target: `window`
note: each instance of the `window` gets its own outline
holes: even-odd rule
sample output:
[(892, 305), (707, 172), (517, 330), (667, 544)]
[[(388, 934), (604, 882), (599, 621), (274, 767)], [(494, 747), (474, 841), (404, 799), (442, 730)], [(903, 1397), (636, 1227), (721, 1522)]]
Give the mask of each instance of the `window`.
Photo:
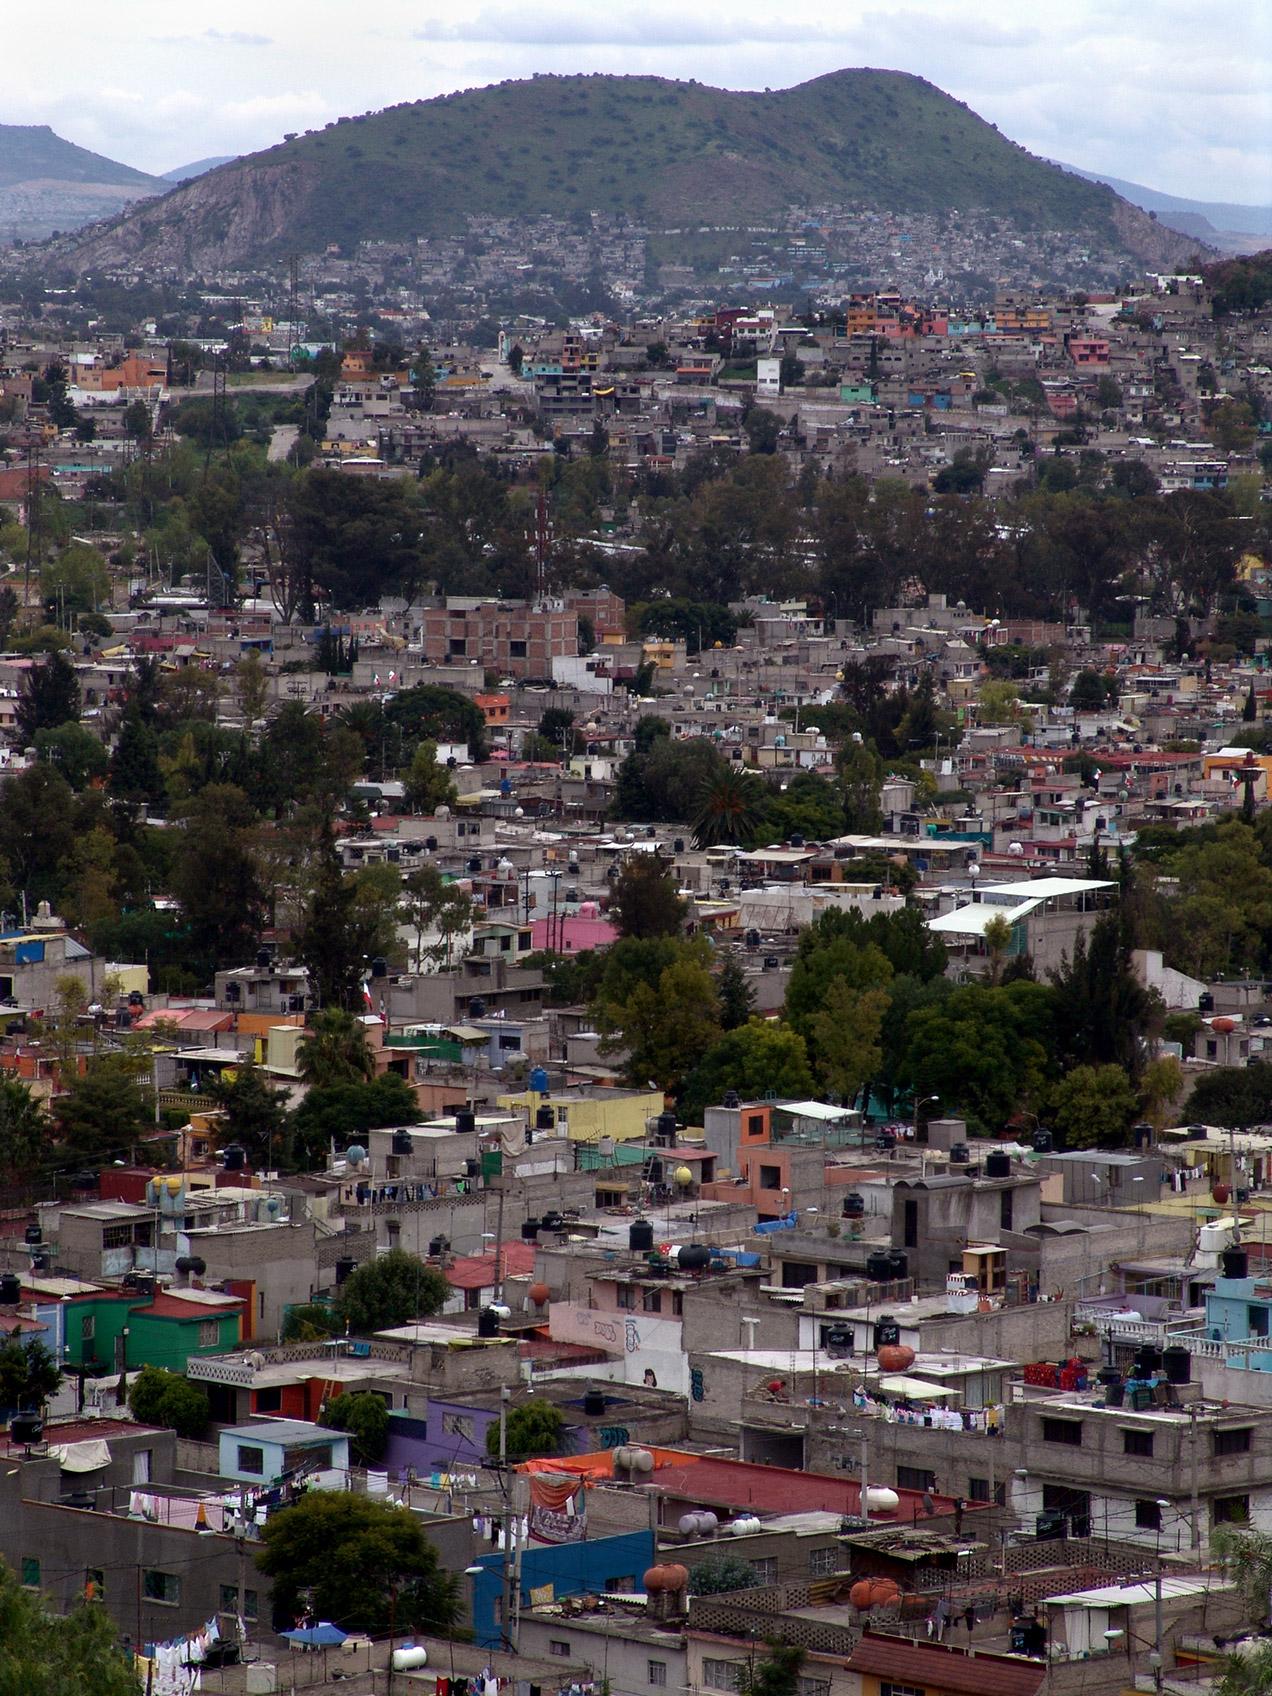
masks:
[(880, 1688), (880, 1696), (926, 1696), (926, 1692), (923, 1688), (887, 1681), (881, 1681)]
[(259, 1446), (241, 1444), (237, 1446), (237, 1471), (258, 1476), (264, 1476), (264, 1449)]
[(124, 1224), (109, 1225), (103, 1228), (102, 1239), (102, 1246), (104, 1250), (121, 1248), (131, 1246), (133, 1241), (133, 1227), (131, 1222)]
[(255, 1394), (254, 1409), (255, 1413), (281, 1413), (282, 1407), (282, 1394), (281, 1387), (275, 1387), (258, 1390)]
[(198, 1331), (198, 1347), (203, 1348), (216, 1348), (220, 1338), (220, 1324), (217, 1319), (200, 1321)]
[(527, 657), (527, 642), (524, 640), (514, 639), (510, 639), (509, 646), (509, 653), (511, 658), (523, 658)]
[(1154, 1435), (1151, 1431), (1123, 1428), (1123, 1454), (1144, 1457), (1152, 1457), (1154, 1450)]
[(1249, 1520), (1249, 1495), (1234, 1495), (1214, 1499), (1212, 1516), (1214, 1525), (1227, 1524), (1247, 1524)]
[[(237, 1585), (223, 1583), (220, 1587), (220, 1601), (219, 1612), (223, 1615), (238, 1616), (239, 1597)], [(259, 1596), (257, 1590), (245, 1589), (243, 1593), (243, 1617), (245, 1621), (256, 1621), (259, 1615)]]
[(665, 1687), (667, 1682), (667, 1667), (665, 1662), (650, 1659), (647, 1664), (647, 1682), (652, 1687)]
[(1042, 1438), (1045, 1442), (1075, 1446), (1081, 1446), (1081, 1421), (1052, 1418), (1042, 1418)]
[(649, 1313), (660, 1313), (662, 1309), (662, 1290), (655, 1288), (645, 1289), (642, 1298), (642, 1310)]
[(918, 1205), (915, 1200), (906, 1200), (903, 1205), (903, 1246), (909, 1248), (918, 1246), (919, 1236)]
[(840, 1570), (842, 1560), (839, 1550), (833, 1545), (828, 1547), (811, 1551), (808, 1558), (808, 1568), (810, 1577), (828, 1576)]
[(936, 1475), (932, 1470), (898, 1464), (897, 1471), (897, 1488), (931, 1493), (936, 1487)]
[(704, 1657), (702, 1677), (704, 1685), (715, 1690), (735, 1693), (741, 1691), (743, 1663), (739, 1661), (726, 1660)]
[(1251, 1304), (1247, 1308), (1247, 1331), (1250, 1336), (1266, 1337), (1269, 1333), (1269, 1311), (1268, 1306)]
[(549, 1639), (548, 1647), (550, 1655), (562, 1658), (570, 1658), (570, 1645), (568, 1640), (558, 1639)]
[(634, 1286), (627, 1284), (619, 1284), (616, 1291), (616, 1305), (621, 1310), (634, 1310), (636, 1303)]
[(105, 1569), (87, 1568), (85, 1572), (85, 1596), (97, 1600), (103, 1600), (105, 1593)]
[(760, 1559), (752, 1559), (749, 1563), (754, 1572), (756, 1585), (770, 1585), (777, 1582), (778, 1574), (778, 1564), (775, 1557), (767, 1557)]
[(473, 1415), (445, 1411), (442, 1416), (442, 1429), (443, 1435), (457, 1436), (472, 1441), (475, 1429)]
[(1013, 1227), (1013, 1192), (1009, 1188), (1000, 1193), (1000, 1228), (1005, 1231), (1011, 1231)]
[(746, 1133), (748, 1137), (762, 1137), (764, 1133), (765, 1123), (763, 1114), (748, 1115), (746, 1126)]
[(21, 1583), (24, 1588), (39, 1588), (41, 1583), (41, 1565), (38, 1557), (23, 1557), (21, 1561)]
[(1213, 1437), (1213, 1454), (1217, 1457), (1244, 1454), (1250, 1452), (1252, 1431), (1249, 1427), (1214, 1431)]
[(1160, 1531), (1162, 1522), (1161, 1509), (1157, 1501), (1140, 1499), (1135, 1502), (1135, 1523), (1137, 1529), (1156, 1531)]
[(804, 1675), (799, 1677), (797, 1684), (797, 1696), (830, 1696), (831, 1683), (829, 1679)]
[(781, 1170), (779, 1166), (773, 1165), (761, 1164), (759, 1168), (759, 1188), (766, 1191), (778, 1191), (781, 1187)]
[(88, 1314), (81, 1317), (80, 1324), (81, 1341), (86, 1344), (95, 1341), (95, 1315)]
[(180, 1600), (180, 1580), (177, 1575), (156, 1569), (147, 1569), (143, 1572), (142, 1589), (144, 1598), (148, 1601), (162, 1603), (166, 1605), (178, 1605)]

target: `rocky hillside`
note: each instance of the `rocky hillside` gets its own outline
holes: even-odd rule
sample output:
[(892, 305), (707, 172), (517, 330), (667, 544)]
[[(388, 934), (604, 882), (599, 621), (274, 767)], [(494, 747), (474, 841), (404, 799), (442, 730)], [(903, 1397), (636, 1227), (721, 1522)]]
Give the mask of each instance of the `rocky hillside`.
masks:
[(125, 266), (212, 270), (288, 253), (350, 247), (365, 238), (406, 238), (460, 230), (466, 215), (626, 213), (658, 230), (692, 223), (764, 221), (792, 205), (859, 203), (900, 212), (991, 208), (1026, 227), (1079, 230), (1098, 240), (1120, 239), (1132, 255), (1157, 227), (1107, 189), (1034, 158), (958, 102), (922, 79), (889, 71), (844, 70), (786, 90), (740, 93), (649, 77), (539, 76), (351, 118), (231, 163), (60, 247), (57, 256), (73, 270)]

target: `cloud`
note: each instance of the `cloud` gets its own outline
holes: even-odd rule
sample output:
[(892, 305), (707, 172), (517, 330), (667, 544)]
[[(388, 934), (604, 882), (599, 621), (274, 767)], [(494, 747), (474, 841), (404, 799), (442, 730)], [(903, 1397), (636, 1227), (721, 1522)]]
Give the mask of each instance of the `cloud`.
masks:
[(516, 46), (605, 46), (644, 49), (697, 47), (722, 48), (755, 43), (776, 44), (858, 42), (863, 38), (857, 26), (792, 25), (732, 14), (714, 23), (707, 16), (665, 12), (619, 13), (563, 12), (556, 9), (494, 8), (481, 11), (469, 21), (432, 21), (413, 32), (415, 40), (432, 43), (497, 44)]
[(217, 46), (260, 48), (274, 45), (274, 38), (261, 34), (240, 30), (224, 30), (210, 27), (199, 35), (185, 35), (155, 37), (157, 44), (165, 46), (188, 46), (208, 43)]

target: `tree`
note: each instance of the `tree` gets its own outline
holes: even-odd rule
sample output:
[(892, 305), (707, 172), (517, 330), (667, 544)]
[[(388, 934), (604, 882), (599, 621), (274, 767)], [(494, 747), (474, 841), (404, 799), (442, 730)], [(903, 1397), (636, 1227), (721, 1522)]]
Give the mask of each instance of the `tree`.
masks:
[(700, 1124), (705, 1107), (719, 1103), (726, 1091), (735, 1090), (744, 1100), (769, 1095), (793, 1098), (809, 1097), (815, 1087), (805, 1042), (794, 1029), (753, 1017), (747, 1024), (725, 1033), (705, 1052), (685, 1083), (678, 1106), (685, 1124)]
[(335, 1309), (325, 1302), (298, 1303), (287, 1308), (282, 1329), (282, 1341), (287, 1342), (307, 1342), (320, 1341), (339, 1334), (341, 1329), (339, 1316)]
[(936, 1095), (948, 1111), (962, 1112), (976, 1130), (998, 1131), (1019, 1107), (1042, 1095), (1054, 1036), (1051, 1027), (1053, 992), (1045, 985), (1017, 982), (995, 989), (974, 985), (956, 988), (933, 1004), (917, 1007), (910, 1013), (899, 1080), (920, 1096)]
[(837, 773), (844, 793), (844, 818), (846, 831), (870, 834), (878, 831), (882, 824), (880, 797), (882, 778), (882, 764), (873, 747), (862, 742), (850, 741), (841, 748), (836, 758)]
[[(557, 1453), (561, 1444), (565, 1421), (560, 1409), (552, 1403), (540, 1398), (533, 1398), (508, 1412), (505, 1423), (505, 1455), (510, 1462), (518, 1462), (538, 1456), (548, 1456)], [(491, 1459), (498, 1459), (500, 1451), (500, 1432), (498, 1422), (492, 1421), (486, 1429), (486, 1450)]]
[(755, 1001), (755, 992), (739, 962), (731, 957), (725, 960), (716, 977), (721, 1027), (726, 1032), (746, 1024), (752, 1015)]
[(84, 1073), (71, 1079), (67, 1091), (52, 1098), (51, 1109), (63, 1163), (90, 1167), (104, 1165), (116, 1158), (131, 1159), (137, 1142), (154, 1128), (153, 1096), (149, 1087), (138, 1080), (131, 1060), (117, 1053), (90, 1057)]
[(114, 796), (139, 806), (152, 805), (162, 807), (166, 799), (166, 787), (158, 756), (158, 739), (154, 728), (141, 715), (135, 704), (130, 703), (126, 708), (109, 764), (109, 787)]
[(207, 1393), (181, 1375), (156, 1366), (145, 1365), (129, 1388), (129, 1409), (139, 1422), (173, 1430), (182, 1438), (199, 1439), (205, 1431), (211, 1417)]
[(746, 846), (750, 843), (763, 818), (764, 794), (761, 779), (732, 766), (723, 766), (709, 776), (702, 788), (692, 822), (695, 844), (700, 849), (726, 844)]
[(80, 714), (80, 692), (74, 666), (64, 653), (54, 651), (41, 663), (32, 665), (22, 680), (16, 712), (17, 728), (24, 746), (34, 745), (37, 732), (78, 721)]
[(226, 1115), (222, 1140), (243, 1146), (251, 1167), (273, 1167), (279, 1152), (286, 1146), (287, 1120), (287, 1091), (271, 1087), (260, 1067), (250, 1063), (233, 1069), (233, 1077), (225, 1075), (231, 1070), (227, 1067), (211, 1088), (211, 1098)]
[(689, 906), (677, 893), (671, 867), (657, 853), (629, 855), (612, 890), (607, 911), (623, 936), (639, 938), (680, 934)]
[(364, 1134), (370, 1129), (418, 1123), (422, 1116), (415, 1093), (401, 1076), (390, 1071), (369, 1082), (335, 1084), (324, 1087), (311, 1087), (291, 1117), (289, 1128), (289, 1160), (300, 1171), (324, 1162), (330, 1146), (337, 1141), (344, 1143)]
[(689, 1568), (689, 1593), (695, 1595), (723, 1594), (752, 1587), (760, 1582), (756, 1569), (750, 1562), (739, 1556), (725, 1554), (711, 1556)]
[(439, 763), (437, 742), (426, 739), (417, 744), (405, 779), (406, 799), (413, 812), (419, 814), (432, 814), (438, 806), (452, 806), (457, 796), (456, 786), (447, 767)]
[(49, 1349), (37, 1339), (27, 1341), (15, 1336), (0, 1348), (0, 1409), (7, 1413), (39, 1409), (59, 1388), (62, 1378), (56, 1359)]
[(49, 763), (64, 777), (73, 790), (80, 791), (87, 787), (91, 781), (104, 775), (108, 768), (109, 758), (100, 740), (78, 722), (68, 721), (50, 729), (37, 730), (34, 745), (41, 760)]
[(1142, 1066), (1144, 1040), (1158, 1025), (1160, 1008), (1155, 998), (1137, 981), (1131, 961), (1130, 939), (1123, 935), (1118, 915), (1111, 912), (1099, 917), (1088, 939), (1079, 935), (1070, 961), (1050, 977), (1054, 990), (1055, 1054), (1062, 1066), (1115, 1064), (1136, 1079)]
[(313, 1088), (328, 1088), (334, 1085), (369, 1081), (374, 1076), (374, 1059), (362, 1024), (353, 1014), (336, 1007), (326, 1007), (313, 1014), (298, 1048), (297, 1059), (300, 1078)]
[(1151, 1061), (1144, 1067), (1140, 1082), (1140, 1088), (1144, 1113), (1149, 1122), (1159, 1131), (1167, 1124), (1174, 1122), (1171, 1115), (1173, 1104), (1178, 1101), (1184, 1082), (1184, 1070), (1180, 1060), (1171, 1054), (1163, 1054)]
[(382, 1460), (387, 1446), (390, 1420), (389, 1411), (382, 1397), (370, 1392), (346, 1392), (333, 1397), (321, 1410), (319, 1424), (346, 1433), (350, 1436), (350, 1453), (356, 1465), (375, 1466)]
[(50, 1121), (25, 1084), (11, 1074), (0, 1075), (0, 1178), (20, 1181), (34, 1174), (48, 1155)]
[(1240, 1647), (1225, 1656), (1219, 1681), (1212, 1686), (1213, 1696), (1265, 1696), (1272, 1687), (1272, 1643), (1247, 1639)]
[(330, 820), (323, 824), (318, 852), (316, 877), (296, 939), (296, 953), (307, 968), (321, 1009), (349, 1010), (362, 1005), (362, 985), (370, 950), (372, 927), (365, 913), (359, 912), (353, 881), (345, 877), (335, 846)]
[(1211, 1552), (1225, 1576), (1233, 1579), (1245, 1609), (1248, 1623), (1260, 1629), (1267, 1623), (1270, 1611), (1269, 1599), (1272, 1594), (1272, 1537), (1267, 1532), (1226, 1524), (1215, 1527), (1211, 1537)]
[(815, 1043), (813, 1023), (825, 1004), (831, 985), (838, 980), (856, 992), (885, 988), (893, 976), (891, 963), (856, 914), (845, 923), (845, 916), (832, 911), (801, 932), (788, 983), (784, 1011), (790, 1026)]
[(117, 1645), (115, 1625), (99, 1600), (83, 1600), (65, 1614), (52, 1612), (39, 1597), (20, 1587), (13, 1572), (0, 1560), (0, 1691), (5, 1696), (138, 1696), (138, 1679), (131, 1656)]
[(1216, 1068), (1203, 1074), (1194, 1086), (1185, 1109), (1185, 1120), (1190, 1123), (1205, 1123), (1234, 1128), (1243, 1128), (1272, 1122), (1272, 1064), (1261, 1060), (1251, 1062), (1249, 1066)]
[(1093, 1148), (1114, 1149), (1125, 1146), (1130, 1126), (1138, 1111), (1137, 1095), (1125, 1071), (1115, 1063), (1097, 1066), (1085, 1065), (1072, 1068), (1055, 1086), (1050, 1098), (1049, 1117), (1064, 1146), (1071, 1149)]
[(436, 1551), (420, 1518), (408, 1509), (394, 1507), (371, 1497), (346, 1492), (314, 1491), (269, 1518), (256, 1564), (273, 1580), (274, 1623), (280, 1630), (293, 1626), (306, 1599), (313, 1614), (351, 1631), (383, 1635), (392, 1626), (398, 1631), (448, 1633), (460, 1619), (458, 1580), (440, 1568)]
[(439, 1313), (451, 1290), (443, 1274), (402, 1250), (395, 1250), (359, 1266), (349, 1276), (338, 1292), (336, 1303), (340, 1316), (349, 1332), (360, 1336)]
[(250, 736), (259, 721), (263, 718), (269, 697), (269, 672), (259, 652), (253, 650), (239, 660), (234, 669), (235, 684), (244, 728)]
[(830, 982), (821, 1008), (812, 1021), (812, 1034), (818, 1075), (826, 1088), (844, 1102), (851, 1102), (877, 1072), (882, 1062), (881, 1029), (889, 998), (885, 989), (857, 991), (842, 977)]
[(742, 1696), (797, 1696), (805, 1654), (804, 1648), (770, 1637), (766, 1642), (766, 1655), (749, 1665), (744, 1672), (741, 1685)]
[(236, 785), (215, 783), (204, 786), (182, 811), (183, 824), (172, 869), (172, 888), (180, 901), (186, 924), (190, 959), (195, 969), (206, 977), (218, 969), (243, 965), (253, 957), (266, 921), (266, 895), (251, 838), (254, 814), (245, 792)]
[(624, 1002), (613, 1010), (614, 1029), (605, 1046), (626, 1049), (626, 1074), (633, 1085), (649, 1084), (665, 1091), (675, 1092), (721, 1034), (716, 984), (709, 969), (700, 959), (686, 956), (675, 960), (660, 973), (656, 988), (646, 982), (638, 983)]
[(990, 965), (989, 982), (994, 988), (1001, 983), (1005, 962), (1012, 943), (1013, 932), (1010, 923), (1002, 916), (995, 916), (986, 923), (983, 938)]

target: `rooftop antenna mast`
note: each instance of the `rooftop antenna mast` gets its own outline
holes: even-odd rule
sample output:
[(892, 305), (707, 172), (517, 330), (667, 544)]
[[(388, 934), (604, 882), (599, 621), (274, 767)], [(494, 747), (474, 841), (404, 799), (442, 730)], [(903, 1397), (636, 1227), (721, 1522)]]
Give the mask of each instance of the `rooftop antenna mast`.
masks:
[(535, 528), (536, 600), (542, 602), (546, 595), (548, 566), (551, 555), (553, 537), (546, 493), (541, 487), (538, 493)]

